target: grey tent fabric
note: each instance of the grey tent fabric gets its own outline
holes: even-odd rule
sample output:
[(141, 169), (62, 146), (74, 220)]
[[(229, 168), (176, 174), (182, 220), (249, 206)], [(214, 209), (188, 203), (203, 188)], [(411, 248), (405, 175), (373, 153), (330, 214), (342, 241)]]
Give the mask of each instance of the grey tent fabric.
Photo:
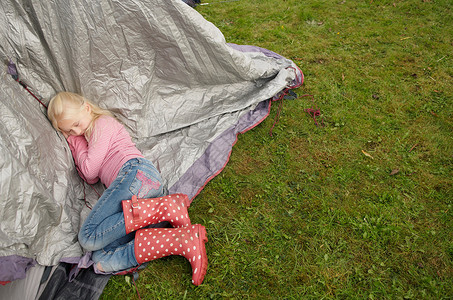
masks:
[(47, 267), (36, 265), (28, 271), (26, 277), (22, 279), (16, 280), (4, 286), (0, 284), (0, 299), (5, 300), (30, 299), (35, 299), (39, 292), (39, 284), (43, 276), (45, 269), (52, 267)]
[(80, 299), (98, 299), (101, 295), (105, 286), (111, 276), (95, 274), (92, 269), (83, 269), (76, 278), (70, 279), (69, 276), (73, 267), (71, 264), (60, 263), (53, 271), (52, 276), (48, 277), (48, 281), (38, 295), (39, 295), (39, 300), (47, 300), (51, 299), (55, 300), (59, 299), (63, 300)]
[(293, 62), (265, 49), (228, 44), (219, 30), (188, 5), (179, 0), (80, 0), (76, 1), (62, 0), (5, 0), (0, 7), (0, 57), (5, 64), (0, 83), (0, 263), (0, 281), (8, 281), (24, 276), (26, 267), (36, 262), (44, 266), (57, 265), (60, 261), (77, 262), (84, 254), (77, 241), (78, 229), (103, 189), (101, 184), (87, 186), (77, 175), (69, 148), (64, 138), (53, 129), (46, 117), (44, 108), (7, 73), (7, 62), (16, 62), (20, 78), (47, 103), (56, 92), (64, 90), (80, 93), (105, 108), (109, 108), (126, 127), (143, 154), (153, 162), (162, 174), (169, 192), (186, 192), (192, 200), (210, 179), (220, 172), (228, 160), (229, 154), (238, 134), (255, 126), (269, 114), (270, 99), (277, 99), (286, 89), (295, 87), (303, 83), (303, 74)]

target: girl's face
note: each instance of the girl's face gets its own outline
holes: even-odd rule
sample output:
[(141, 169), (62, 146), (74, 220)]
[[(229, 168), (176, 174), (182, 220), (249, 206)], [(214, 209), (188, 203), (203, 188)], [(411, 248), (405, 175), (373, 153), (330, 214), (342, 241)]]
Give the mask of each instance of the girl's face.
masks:
[(58, 126), (61, 131), (65, 137), (72, 136), (77, 136), (84, 135), (89, 126), (92, 121), (91, 108), (88, 104), (84, 104), (84, 108), (80, 112), (76, 114), (72, 117), (58, 121)]

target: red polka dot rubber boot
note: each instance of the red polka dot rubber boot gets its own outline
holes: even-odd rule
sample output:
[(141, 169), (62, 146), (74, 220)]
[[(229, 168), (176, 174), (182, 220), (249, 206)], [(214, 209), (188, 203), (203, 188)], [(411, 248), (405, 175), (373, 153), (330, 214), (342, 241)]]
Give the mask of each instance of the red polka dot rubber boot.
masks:
[(125, 221), (126, 233), (132, 232), (151, 224), (155, 224), (164, 221), (169, 221), (173, 227), (182, 227), (191, 225), (191, 224), (187, 209), (191, 205), (187, 195), (183, 194), (172, 194), (167, 196), (157, 198), (139, 199), (134, 195), (131, 200), (126, 200), (122, 201), (123, 212)]
[(179, 228), (145, 228), (137, 231), (134, 243), (134, 252), (136, 260), (140, 264), (156, 259), (171, 255), (180, 255), (189, 260), (192, 268), (192, 283), (197, 286), (202, 283), (207, 270), (208, 261), (206, 253), (205, 244), (208, 240), (206, 233), (205, 227), (199, 224), (195, 224), (187, 227)]

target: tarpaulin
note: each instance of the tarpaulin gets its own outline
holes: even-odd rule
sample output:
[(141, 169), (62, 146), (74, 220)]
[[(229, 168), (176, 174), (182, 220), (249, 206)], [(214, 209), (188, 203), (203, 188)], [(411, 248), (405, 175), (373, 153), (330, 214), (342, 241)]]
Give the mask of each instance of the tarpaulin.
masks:
[(44, 266), (55, 265), (62, 261), (77, 261), (84, 254), (77, 240), (77, 233), (81, 224), (103, 189), (101, 184), (87, 186), (78, 176), (67, 144), (63, 136), (55, 131), (46, 117), (45, 109), (8, 74), (7, 65), (11, 60), (16, 64), (20, 79), (46, 104), (53, 95), (62, 90), (79, 93), (111, 111), (126, 126), (138, 148), (159, 168), (169, 192), (183, 192), (193, 199), (211, 178), (220, 172), (226, 164), (238, 134), (256, 126), (269, 114), (270, 99), (276, 99), (287, 89), (301, 85), (304, 76), (293, 62), (270, 51), (255, 47), (228, 44), (219, 30), (188, 5), (179, 0), (80, 0), (76, 1), (50, 0), (5, 0), (0, 7), (0, 56), (5, 65), (0, 82), (0, 254), (0, 281), (14, 280), (35, 262)]

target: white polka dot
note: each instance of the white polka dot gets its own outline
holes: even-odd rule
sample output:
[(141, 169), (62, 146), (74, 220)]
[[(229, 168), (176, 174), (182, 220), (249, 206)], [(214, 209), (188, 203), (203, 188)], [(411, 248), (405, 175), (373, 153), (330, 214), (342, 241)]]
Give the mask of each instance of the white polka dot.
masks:
[(197, 272), (197, 268), (195, 268), (194, 273), (195, 275)]

